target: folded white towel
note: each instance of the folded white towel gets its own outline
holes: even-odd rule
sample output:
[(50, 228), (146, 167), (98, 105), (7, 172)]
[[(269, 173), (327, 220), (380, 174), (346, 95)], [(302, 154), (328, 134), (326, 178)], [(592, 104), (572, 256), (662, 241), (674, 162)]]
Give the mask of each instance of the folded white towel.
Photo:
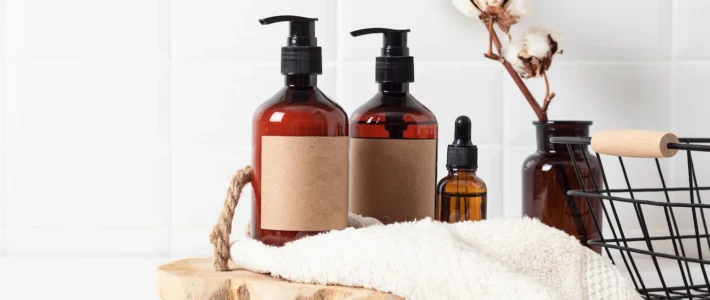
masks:
[[(365, 228), (348, 228), (298, 240), (279, 247), (268, 246), (252, 239), (242, 239), (232, 243), (231, 254), (233, 262), (244, 268), (298, 282), (364, 287), (392, 293), (408, 299), (636, 299), (640, 297), (614, 266), (603, 261), (600, 255), (580, 245), (575, 238), (532, 219), (494, 219), (485, 221), (450, 224), (425, 219), (420, 221), (387, 225), (376, 224)], [(359, 223), (365, 227), (373, 222), (351, 216), (351, 224)]]

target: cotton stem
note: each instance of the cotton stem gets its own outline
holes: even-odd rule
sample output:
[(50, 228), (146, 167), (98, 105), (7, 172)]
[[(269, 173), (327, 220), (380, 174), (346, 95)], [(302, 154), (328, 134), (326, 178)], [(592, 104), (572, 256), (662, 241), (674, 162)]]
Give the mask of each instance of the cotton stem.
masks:
[(545, 71), (543, 71), (542, 74), (543, 78), (544, 78), (546, 90), (544, 104), (543, 102), (542, 112), (546, 115), (547, 115), (547, 111), (549, 107), (549, 105), (552, 100), (556, 95), (555, 93), (551, 93), (550, 91), (550, 87), (548, 77)]
[[(501, 58), (500, 60), (523, 95), (537, 116), (539, 121), (543, 122), (547, 122), (547, 116), (545, 112), (541, 107), (528, 88), (520, 76), (515, 70), (509, 62)], [(489, 32), (493, 42), (500, 55), (502, 52), (502, 45), (495, 31), (492, 27), (489, 27)]]
[[(490, 57), (494, 56), (493, 55), (493, 19), (491, 18), (489, 18), (488, 26), (489, 36), (489, 47), (487, 56)], [(499, 52), (500, 54), (500, 49)]]

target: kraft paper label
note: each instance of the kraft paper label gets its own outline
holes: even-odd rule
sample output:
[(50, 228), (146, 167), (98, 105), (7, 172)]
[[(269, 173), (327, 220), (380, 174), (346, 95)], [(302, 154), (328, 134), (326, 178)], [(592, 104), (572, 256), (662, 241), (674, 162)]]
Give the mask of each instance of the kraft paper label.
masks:
[(414, 220), (434, 216), (436, 169), (436, 139), (374, 139), (352, 138), (350, 142), (350, 210), (355, 213), (376, 218), (385, 223), (389, 223)]
[(322, 231), (347, 228), (348, 198), (348, 137), (310, 137), (262, 136), (261, 189), (261, 225), (263, 229), (297, 231)]

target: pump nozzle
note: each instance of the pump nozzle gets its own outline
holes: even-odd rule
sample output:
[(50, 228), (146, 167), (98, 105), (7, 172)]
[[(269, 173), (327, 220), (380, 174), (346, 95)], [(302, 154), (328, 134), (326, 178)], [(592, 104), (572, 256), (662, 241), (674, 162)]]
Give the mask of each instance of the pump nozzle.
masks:
[(294, 74), (322, 74), (322, 57), (321, 48), (317, 46), (317, 39), (315, 35), (315, 22), (319, 19), (288, 15), (282, 15), (265, 18), (259, 20), (260, 24), (265, 25), (281, 22), (290, 22), (290, 27), (289, 36), (287, 40), (287, 46), (281, 48), (281, 73), (285, 75)]
[(306, 22), (315, 21), (319, 20), (316, 18), (312, 18), (290, 15), (279, 15), (281, 16), (266, 17), (268, 18), (260, 19), (259, 21), (262, 25), (266, 25), (279, 22), (290, 21), (290, 22), (295, 21), (301, 21)]
[(414, 82), (414, 72), (413, 57), (409, 55), (409, 49), (407, 46), (407, 34), (411, 31), (408, 29), (368, 28), (350, 32), (352, 36), (355, 37), (368, 34), (379, 33), (383, 34), (383, 46), (381, 50), (381, 56), (376, 58), (376, 82), (396, 82), (401, 83)]

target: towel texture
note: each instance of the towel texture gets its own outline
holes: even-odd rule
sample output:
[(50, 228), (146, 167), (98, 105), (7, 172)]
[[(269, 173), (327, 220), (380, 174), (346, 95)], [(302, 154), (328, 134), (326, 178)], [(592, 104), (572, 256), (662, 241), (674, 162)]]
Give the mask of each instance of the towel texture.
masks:
[(252, 239), (241, 238), (232, 244), (231, 255), (233, 262), (244, 268), (298, 282), (364, 287), (392, 293), (410, 299), (640, 299), (640, 297), (614, 266), (603, 261), (600, 255), (580, 245), (575, 238), (532, 219), (494, 219), (485, 221), (448, 224), (427, 219), (415, 222), (382, 225), (374, 220), (351, 216), (350, 223), (362, 228), (348, 228), (298, 240), (279, 247), (268, 246)]

